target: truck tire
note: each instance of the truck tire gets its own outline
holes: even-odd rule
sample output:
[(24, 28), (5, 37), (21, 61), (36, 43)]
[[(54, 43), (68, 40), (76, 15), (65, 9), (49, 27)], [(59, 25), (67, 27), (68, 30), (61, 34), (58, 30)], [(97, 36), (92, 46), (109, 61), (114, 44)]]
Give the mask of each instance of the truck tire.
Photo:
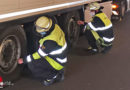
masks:
[(17, 79), (18, 79), (19, 75), (20, 77), (20, 73), (21, 65), (20, 67), (17, 63), (17, 59), (24, 56), (26, 53), (26, 38), (23, 28), (20, 26), (11, 26), (13, 27), (9, 27), (2, 30), (0, 30), (1, 34), (0, 32), (0, 75), (3, 79), (5, 81), (13, 81)]
[(32, 23), (28, 23), (24, 25), (24, 29), (26, 32), (27, 37), (26, 35), (28, 44), (27, 47), (27, 52), (28, 50), (27, 54), (32, 54), (38, 49), (39, 45), (39, 43), (38, 43), (40, 38), (40, 34), (38, 34), (35, 30), (34, 22), (30, 22)]
[(74, 47), (76, 44), (78, 40), (80, 31), (80, 27), (77, 23), (77, 20), (81, 19), (80, 18), (79, 12), (77, 11), (72, 11), (74, 12), (70, 12), (64, 15), (63, 14), (62, 21), (63, 21), (61, 26), (65, 33), (67, 42), (68, 43), (68, 47)]

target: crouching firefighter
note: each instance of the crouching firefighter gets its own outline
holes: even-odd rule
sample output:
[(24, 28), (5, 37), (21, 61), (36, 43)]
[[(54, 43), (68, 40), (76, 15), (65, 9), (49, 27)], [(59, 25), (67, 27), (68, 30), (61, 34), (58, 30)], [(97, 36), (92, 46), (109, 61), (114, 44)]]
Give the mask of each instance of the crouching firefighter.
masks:
[(113, 40), (114, 40), (113, 27), (111, 22), (107, 16), (106, 17), (105, 13), (102, 12), (103, 7), (99, 5), (99, 4), (95, 2), (96, 3), (90, 3), (88, 6), (90, 10), (90, 14), (92, 17), (92, 18), (91, 22), (87, 23), (88, 22), (80, 21), (80, 20), (76, 22), (80, 25), (84, 25), (84, 31), (88, 41), (88, 44), (91, 46), (86, 50), (92, 53), (95, 53), (100, 52), (105, 53), (111, 49)]
[(42, 79), (42, 83), (47, 86), (59, 81), (62, 81), (64, 78), (64, 68), (65, 64), (67, 61), (67, 54), (66, 52), (67, 46), (65, 38), (65, 34), (64, 33), (58, 25), (54, 23), (52, 19), (48, 17), (43, 16), (39, 18), (38, 18), (35, 23), (36, 28), (36, 32), (37, 32), (41, 35), (41, 39), (39, 41), (39, 47), (37, 51), (31, 55), (31, 54), (27, 56), (24, 58), (20, 58), (18, 61), (19, 64), (26, 63), (29, 69), (36, 78), (40, 78), (41, 81)]

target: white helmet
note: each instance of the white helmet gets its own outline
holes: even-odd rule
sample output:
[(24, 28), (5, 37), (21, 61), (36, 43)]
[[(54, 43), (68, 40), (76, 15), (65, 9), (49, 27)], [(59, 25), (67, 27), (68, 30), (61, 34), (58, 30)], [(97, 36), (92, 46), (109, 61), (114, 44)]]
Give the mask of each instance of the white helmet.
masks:
[(41, 33), (49, 31), (50, 27), (51, 29), (52, 24), (52, 20), (49, 18), (45, 16), (41, 16), (43, 17), (40, 17), (36, 20), (35, 25), (36, 27), (36, 31), (39, 33)]
[(92, 3), (89, 4), (89, 9), (92, 10), (96, 10), (100, 9), (100, 4), (96, 2)]

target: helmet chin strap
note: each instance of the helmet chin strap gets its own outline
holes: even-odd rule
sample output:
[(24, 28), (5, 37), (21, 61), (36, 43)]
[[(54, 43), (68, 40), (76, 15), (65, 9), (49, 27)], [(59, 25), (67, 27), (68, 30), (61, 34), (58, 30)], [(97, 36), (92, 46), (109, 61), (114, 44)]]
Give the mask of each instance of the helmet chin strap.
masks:
[(93, 17), (95, 14), (95, 12), (90, 12), (90, 15)]

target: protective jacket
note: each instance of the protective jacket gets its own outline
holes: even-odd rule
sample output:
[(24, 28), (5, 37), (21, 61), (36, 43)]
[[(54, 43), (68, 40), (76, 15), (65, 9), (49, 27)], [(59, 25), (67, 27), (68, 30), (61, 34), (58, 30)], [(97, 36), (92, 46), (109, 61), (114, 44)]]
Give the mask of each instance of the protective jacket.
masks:
[(109, 19), (103, 12), (100, 11), (97, 13), (96, 14), (92, 19), (92, 21), (85, 25), (85, 28), (87, 28), (87, 30), (91, 30), (93, 35), (94, 36), (96, 40), (100, 40), (101, 41), (103, 46), (107, 46), (111, 45), (113, 40), (114, 40), (113, 29), (113, 27), (111, 21)]
[(25, 63), (28, 63), (34, 60), (36, 61), (37, 60), (42, 59), (47, 61), (51, 67), (52, 67), (56, 70), (60, 70), (64, 68), (64, 65), (67, 61), (67, 57), (66, 52), (67, 46), (65, 38), (65, 34), (64, 33), (61, 29), (56, 23), (54, 26), (54, 30), (52, 30), (52, 32), (48, 35), (39, 40), (39, 45), (40, 45), (38, 50), (36, 50), (38, 51), (32, 54), (33, 55), (28, 55), (26, 58)]

